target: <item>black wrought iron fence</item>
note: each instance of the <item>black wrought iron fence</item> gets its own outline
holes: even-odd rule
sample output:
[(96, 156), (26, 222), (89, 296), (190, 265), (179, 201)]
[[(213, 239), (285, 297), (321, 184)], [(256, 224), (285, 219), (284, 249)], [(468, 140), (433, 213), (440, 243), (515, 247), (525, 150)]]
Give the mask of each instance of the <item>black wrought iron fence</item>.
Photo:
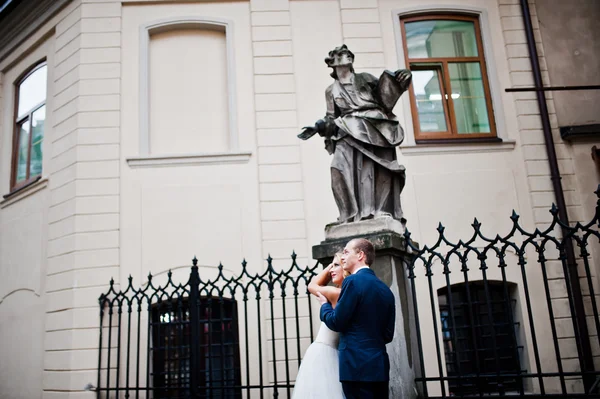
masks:
[[(550, 210), (552, 221), (546, 229), (529, 231), (522, 226), (516, 212), (510, 217), (513, 226), (506, 235), (486, 236), (479, 221), (474, 220), (472, 237), (454, 242), (440, 223), (435, 244), (418, 248), (412, 242), (408, 231), (405, 236), (411, 255), (407, 272), (413, 305), (410, 317), (415, 323), (417, 342), (416, 382), (422, 397), (433, 398), (487, 396), (599, 398), (600, 328), (597, 298), (600, 261), (600, 199), (595, 216), (589, 223), (568, 226), (560, 221), (555, 206)], [(176, 283), (170, 271), (161, 284), (152, 276), (139, 288), (135, 288), (131, 276), (122, 290), (112, 280), (108, 292), (100, 297), (100, 354), (98, 368), (97, 398), (243, 398), (290, 397), (294, 379), (303, 352), (314, 338), (312, 326), (316, 319), (306, 287), (318, 266), (299, 268), (294, 254), (288, 270), (276, 271), (270, 258), (265, 272), (253, 274), (244, 261), (240, 273), (228, 275), (220, 265), (213, 279), (201, 278), (195, 258), (187, 283)]]
[[(567, 226), (559, 220), (556, 206), (551, 209), (552, 220), (546, 229), (529, 231), (521, 226), (519, 216), (513, 211), (511, 229), (506, 235), (485, 236), (480, 222), (474, 219), (472, 236), (464, 240), (452, 240), (444, 227), (439, 224), (437, 243), (420, 248), (412, 245), (409, 231), (405, 236), (414, 256), (408, 270), (409, 283), (412, 290), (414, 319), (416, 323), (419, 362), (416, 381), (422, 397), (434, 398), (500, 395), (538, 397), (599, 397), (597, 366), (600, 362), (600, 328), (597, 299), (598, 288), (600, 199), (595, 216), (589, 223)], [(568, 256), (571, 249), (575, 256)]]
[(211, 279), (202, 279), (195, 257), (188, 282), (176, 283), (170, 271), (161, 285), (152, 274), (141, 288), (135, 288), (131, 276), (125, 289), (119, 290), (111, 279), (109, 291), (100, 297), (100, 347), (97, 398), (239, 398), (290, 397), (294, 377), (300, 362), (301, 355), (313, 338), (311, 302), (307, 290), (307, 284), (314, 274), (317, 266), (301, 268), (296, 261), (296, 255), (292, 254), (291, 266), (286, 270), (276, 271), (269, 256), (266, 272), (252, 274), (244, 260), (240, 273), (228, 276), (220, 264), (217, 275)]

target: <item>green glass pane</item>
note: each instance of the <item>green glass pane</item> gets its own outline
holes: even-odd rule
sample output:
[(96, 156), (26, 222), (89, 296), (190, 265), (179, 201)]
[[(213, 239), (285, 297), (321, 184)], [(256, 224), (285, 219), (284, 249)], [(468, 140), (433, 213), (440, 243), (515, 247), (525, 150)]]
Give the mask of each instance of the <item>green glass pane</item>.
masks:
[(42, 106), (37, 110), (33, 113), (32, 132), (33, 136), (31, 141), (35, 142), (39, 141), (43, 139), (44, 128), (46, 113), (46, 107)]
[(416, 101), (419, 119), (420, 132), (443, 132), (447, 131), (446, 121), (440, 86), (439, 69), (421, 70), (412, 71), (413, 78), (412, 83)]
[(27, 175), (28, 153), (29, 146), (30, 124), (28, 118), (20, 124), (18, 128), (19, 133), (18, 146), (17, 161), (16, 180), (16, 184), (27, 179)]
[(42, 171), (42, 146), (44, 134), (44, 128), (46, 109), (44, 105), (33, 113), (32, 124), (32, 144), (30, 164), (30, 177), (34, 177), (40, 175)]
[(18, 104), (18, 119), (30, 112), (37, 105), (45, 101), (46, 97), (47, 79), (47, 66), (45, 65), (36, 70), (30, 75), (19, 85)]
[(405, 24), (406, 36), (406, 42), (409, 58), (455, 57), (477, 57), (478, 53), (474, 22), (454, 20), (428, 20), (424, 21), (409, 22)]
[(42, 171), (42, 141), (38, 141), (37, 143), (32, 143), (31, 155), (30, 172), (30, 177), (34, 177), (40, 175)]
[(491, 130), (481, 70), (479, 63), (475, 62), (471, 63), (448, 63), (450, 77), (452, 96), (458, 133), (460, 134), (483, 133), (490, 133)]

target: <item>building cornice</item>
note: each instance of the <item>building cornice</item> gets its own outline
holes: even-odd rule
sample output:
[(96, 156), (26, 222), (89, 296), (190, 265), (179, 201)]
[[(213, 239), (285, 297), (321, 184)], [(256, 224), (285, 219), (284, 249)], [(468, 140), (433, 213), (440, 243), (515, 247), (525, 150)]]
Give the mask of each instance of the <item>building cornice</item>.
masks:
[(17, 2), (16, 6), (8, 8), (7, 14), (2, 16), (2, 23), (0, 23), (0, 62), (6, 58), (14, 49), (22, 43), (54, 15), (72, 0), (31, 0), (24, 2)]
[(14, 7), (18, 4), (19, 0), (3, 0), (0, 4), (0, 22)]

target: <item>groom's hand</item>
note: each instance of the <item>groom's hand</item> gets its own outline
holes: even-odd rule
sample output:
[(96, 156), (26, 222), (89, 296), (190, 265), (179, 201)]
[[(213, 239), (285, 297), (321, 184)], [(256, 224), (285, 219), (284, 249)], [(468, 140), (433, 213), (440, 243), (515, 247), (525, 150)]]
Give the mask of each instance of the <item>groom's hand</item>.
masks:
[(329, 302), (327, 298), (319, 292), (317, 292), (317, 298), (321, 305), (325, 305), (324, 304)]

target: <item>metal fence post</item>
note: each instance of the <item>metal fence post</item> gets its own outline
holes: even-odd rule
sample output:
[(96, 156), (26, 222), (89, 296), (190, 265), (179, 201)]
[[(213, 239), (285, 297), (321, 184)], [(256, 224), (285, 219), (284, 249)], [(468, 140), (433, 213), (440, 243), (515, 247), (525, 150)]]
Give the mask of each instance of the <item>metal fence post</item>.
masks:
[(199, 319), (200, 319), (199, 310), (200, 304), (199, 285), (200, 281), (196, 257), (194, 257), (189, 281), (190, 285), (189, 303), (190, 321), (190, 371), (190, 392), (192, 397), (195, 398), (199, 396), (198, 388), (199, 388), (198, 374), (199, 366), (199, 344), (198, 340), (200, 332)]

